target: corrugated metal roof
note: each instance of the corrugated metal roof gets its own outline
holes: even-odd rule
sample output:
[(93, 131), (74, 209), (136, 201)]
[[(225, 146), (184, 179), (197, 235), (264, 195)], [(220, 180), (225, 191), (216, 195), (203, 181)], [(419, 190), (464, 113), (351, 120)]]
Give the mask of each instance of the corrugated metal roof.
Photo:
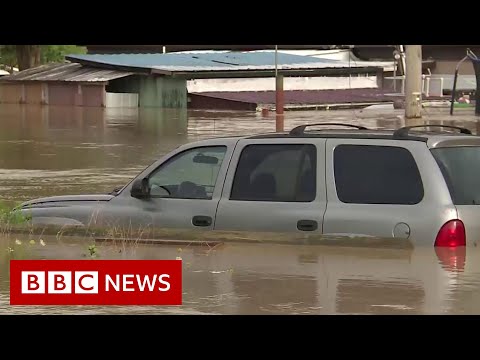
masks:
[[(206, 66), (229, 67), (229, 66), (270, 65), (275, 63), (275, 52), (227, 52), (205, 53), (200, 52), (186, 53), (178, 53), (136, 54), (105, 54), (83, 55), (71, 55), (67, 57), (71, 60), (80, 61), (86, 61), (120, 66), (146, 68), (169, 66), (185, 66), (189, 67)], [(278, 52), (278, 64), (294, 64), (319, 62), (319, 60), (304, 56), (287, 54)]]
[(102, 69), (82, 66), (81, 64), (73, 63), (64, 63), (60, 64), (56, 63), (54, 64), (48, 64), (25, 70), (9, 76), (2, 77), (0, 81), (55, 81), (78, 82), (90, 82), (92, 83), (103, 82), (131, 75), (134, 73), (115, 70)]
[[(273, 70), (275, 66), (275, 51), (254, 51), (252, 52), (227, 52), (205, 53), (177, 53), (155, 54), (106, 54), (84, 55), (70, 55), (66, 59), (84, 64), (115, 66), (127, 68), (146, 69), (156, 72), (167, 71), (175, 72), (220, 71), (229, 70), (238, 71)], [(351, 68), (365, 68), (365, 66), (358, 66), (344, 61), (316, 58), (308, 56), (295, 55), (278, 52), (277, 57), (278, 69), (318, 69)]]

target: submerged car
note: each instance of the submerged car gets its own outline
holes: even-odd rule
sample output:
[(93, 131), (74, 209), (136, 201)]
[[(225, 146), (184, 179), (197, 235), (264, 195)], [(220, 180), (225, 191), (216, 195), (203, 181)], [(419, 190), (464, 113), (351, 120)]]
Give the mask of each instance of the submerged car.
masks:
[(395, 130), (373, 130), (350, 124), (322, 123), (298, 126), (288, 132), (239, 137), (217, 138), (190, 143), (179, 147), (149, 166), (128, 184), (110, 194), (59, 196), (31, 200), (21, 205), (22, 211), (27, 211), (34, 225), (85, 226), (122, 226), (220, 230), (313, 233), (324, 236), (375, 237), (393, 239), (407, 239), (413, 243), (453, 247), (476, 243), (480, 233), (480, 138), (464, 128), (440, 125), (424, 125), (405, 127)]

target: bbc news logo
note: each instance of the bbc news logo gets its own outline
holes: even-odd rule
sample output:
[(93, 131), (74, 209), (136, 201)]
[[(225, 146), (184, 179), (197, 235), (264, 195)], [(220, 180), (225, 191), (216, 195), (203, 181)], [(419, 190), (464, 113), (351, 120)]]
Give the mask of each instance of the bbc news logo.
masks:
[(182, 260), (10, 260), (10, 305), (182, 305)]
[[(21, 271), (21, 294), (43, 294), (47, 293), (52, 294), (72, 294), (72, 272), (60, 271), (50, 271), (46, 272), (34, 271)], [(98, 272), (80, 271), (82, 272), (74, 272), (74, 293), (94, 294), (98, 294)], [(47, 290), (46, 283), (48, 283), (48, 288)]]
[[(79, 294), (98, 294), (98, 272), (76, 271), (78, 272), (52, 271), (45, 272), (31, 271), (22, 271), (22, 275), (21, 290), (22, 294), (70, 294), (74, 293)], [(158, 286), (158, 291), (166, 292), (170, 290), (169, 274), (163, 274), (157, 277), (157, 274), (141, 276), (137, 274), (123, 274), (121, 278), (117, 273), (115, 280), (109, 275), (105, 275), (105, 291), (126, 291), (135, 291), (134, 282), (135, 277), (139, 291), (155, 291), (155, 282), (158, 281), (162, 286)], [(46, 279), (48, 279), (48, 290), (46, 286)], [(72, 289), (72, 278), (73, 280), (74, 289)]]

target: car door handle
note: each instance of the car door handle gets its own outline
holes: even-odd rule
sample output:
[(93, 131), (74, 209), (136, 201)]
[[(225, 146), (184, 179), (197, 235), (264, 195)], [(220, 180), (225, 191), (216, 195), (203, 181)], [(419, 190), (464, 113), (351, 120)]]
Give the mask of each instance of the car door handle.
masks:
[(297, 223), (297, 229), (303, 231), (314, 231), (318, 229), (318, 225), (317, 221), (311, 220), (299, 220)]
[(203, 227), (207, 227), (211, 225), (212, 223), (212, 218), (209, 216), (194, 216), (192, 219), (192, 224), (195, 226)]

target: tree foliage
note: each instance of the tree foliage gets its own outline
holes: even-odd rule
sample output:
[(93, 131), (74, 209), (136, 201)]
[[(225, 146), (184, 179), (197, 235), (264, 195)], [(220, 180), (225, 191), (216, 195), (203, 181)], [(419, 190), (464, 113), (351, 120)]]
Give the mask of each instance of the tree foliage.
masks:
[(16, 54), (17, 62), (19, 70), (23, 70), (31, 68), (38, 66), (41, 62), (40, 51), (40, 45), (16, 45)]
[(23, 70), (43, 64), (54, 62), (61, 62), (65, 61), (65, 56), (71, 54), (81, 54), (86, 53), (86, 48), (73, 45), (0, 45), (0, 67), (2, 67), (8, 71), (12, 71), (13, 66), (20, 69), (18, 70)]
[(41, 45), (41, 63), (58, 62), (63, 62), (66, 55), (75, 54), (86, 54), (86, 47), (81, 47), (74, 45)]
[(0, 45), (0, 68), (11, 72), (12, 68), (17, 66), (16, 46), (14, 45)]

